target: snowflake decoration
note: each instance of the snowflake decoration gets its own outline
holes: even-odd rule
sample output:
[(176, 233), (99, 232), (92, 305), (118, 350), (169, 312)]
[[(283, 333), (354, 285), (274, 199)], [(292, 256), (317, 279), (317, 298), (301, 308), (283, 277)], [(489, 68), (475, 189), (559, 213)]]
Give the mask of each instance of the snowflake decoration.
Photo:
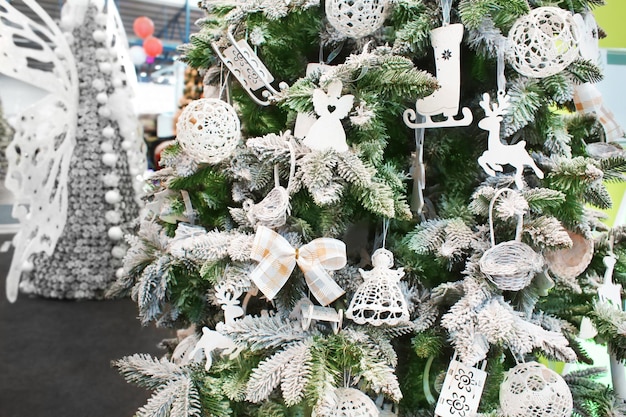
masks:
[(444, 50), (442, 54), (442, 58), (445, 60), (449, 60), (452, 56), (452, 52), (450, 50), (446, 49), (447, 50)]

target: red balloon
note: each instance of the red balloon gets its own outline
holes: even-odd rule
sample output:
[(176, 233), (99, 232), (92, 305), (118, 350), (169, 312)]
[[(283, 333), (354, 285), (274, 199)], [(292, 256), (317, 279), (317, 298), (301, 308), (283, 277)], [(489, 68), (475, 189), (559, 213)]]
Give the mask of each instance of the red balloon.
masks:
[(135, 19), (133, 26), (134, 33), (140, 38), (144, 39), (152, 35), (154, 31), (154, 24), (152, 20), (146, 16), (142, 16)]
[(149, 57), (155, 57), (161, 54), (163, 50), (163, 46), (161, 41), (157, 37), (150, 36), (144, 40), (143, 45), (144, 50)]

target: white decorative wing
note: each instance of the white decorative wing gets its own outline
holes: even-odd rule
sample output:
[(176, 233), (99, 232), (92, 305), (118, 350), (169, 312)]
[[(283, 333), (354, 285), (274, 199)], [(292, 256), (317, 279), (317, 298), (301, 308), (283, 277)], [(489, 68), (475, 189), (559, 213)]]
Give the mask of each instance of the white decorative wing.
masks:
[(9, 164), (5, 186), (14, 193), (15, 199), (12, 215), (21, 222), (21, 228), (14, 238), (15, 251), (6, 283), (6, 296), (13, 303), (17, 298), (19, 282), (22, 271), (28, 268), (31, 255), (42, 252), (51, 255), (66, 223), (67, 217), (68, 191), (67, 186), (69, 168), (74, 146), (77, 121), (78, 87), (76, 64), (65, 36), (46, 12), (33, 0), (20, 0), (38, 17), (38, 21), (31, 19), (12, 6), (16, 1), (0, 0), (0, 18), (2, 25), (0, 36), (0, 73), (37, 87), (49, 93), (16, 116), (14, 139), (7, 149), (7, 157)]
[(106, 25), (107, 43), (117, 60), (118, 66), (115, 70), (119, 70), (124, 75), (124, 79), (132, 94), (136, 94), (138, 81), (134, 65), (131, 58), (129, 50), (129, 45), (122, 19), (116, 6), (114, 1), (109, 1), (106, 3), (107, 11), (107, 21)]

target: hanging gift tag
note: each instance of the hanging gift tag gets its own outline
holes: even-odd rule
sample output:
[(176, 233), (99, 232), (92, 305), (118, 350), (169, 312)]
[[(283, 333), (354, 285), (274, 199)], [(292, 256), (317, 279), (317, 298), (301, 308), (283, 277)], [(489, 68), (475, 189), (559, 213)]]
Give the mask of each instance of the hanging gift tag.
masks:
[(237, 42), (237, 46), (231, 46), (222, 52), (226, 59), (224, 63), (243, 86), (253, 91), (256, 91), (264, 87), (265, 83), (271, 83), (274, 79), (269, 71), (254, 52), (247, 42), (243, 39)]
[(456, 352), (447, 370), (447, 372), (435, 411), (435, 415), (441, 417), (467, 417), (472, 416), (477, 412), (485, 382), (487, 374), (484, 370), (484, 363), (483, 369), (467, 366), (456, 360)]

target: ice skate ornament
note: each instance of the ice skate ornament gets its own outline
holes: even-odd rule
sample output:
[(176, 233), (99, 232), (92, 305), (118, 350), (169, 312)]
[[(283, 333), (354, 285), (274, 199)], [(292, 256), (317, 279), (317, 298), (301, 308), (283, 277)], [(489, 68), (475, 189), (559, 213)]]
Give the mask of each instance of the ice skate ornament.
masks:
[(479, 103), (484, 110), (486, 117), (479, 121), (478, 127), (489, 132), (488, 141), (488, 149), (478, 158), (478, 162), (487, 174), (491, 176), (496, 176), (496, 172), (503, 172), (503, 165), (510, 165), (514, 167), (516, 171), (514, 177), (517, 188), (521, 190), (524, 186), (522, 178), (524, 167), (528, 166), (532, 168), (536, 175), (540, 178), (544, 177), (543, 172), (539, 169), (534, 161), (525, 149), (526, 141), (521, 141), (513, 145), (503, 144), (500, 139), (500, 130), (502, 117), (506, 112), (510, 105), (510, 97), (503, 93), (498, 93), (498, 102), (491, 104), (490, 94), (484, 93), (483, 98)]
[(250, 274), (251, 279), (268, 300), (272, 300), (285, 284), (297, 264), (303, 272), (307, 284), (311, 292), (322, 305), (326, 306), (342, 296), (346, 292), (333, 280), (326, 270), (337, 270), (343, 268), (347, 262), (345, 244), (337, 239), (325, 238), (318, 238), (297, 249), (293, 248), (286, 239), (277, 233), (263, 226), (258, 226), (253, 243), (250, 258), (260, 263)]
[[(436, 78), (441, 87), (430, 95), (416, 101), (415, 110), (411, 109), (405, 110), (403, 117), (406, 125), (413, 129), (422, 128), (433, 128), (463, 126), (471, 124), (473, 117), (470, 109), (465, 107), (461, 110), (463, 117), (458, 120), (453, 117), (458, 115), (460, 95), (460, 45), (463, 35), (464, 27), (461, 23), (442, 26), (431, 31), (431, 43), (435, 52)], [(433, 121), (431, 116), (443, 115), (446, 119), (439, 122)], [(425, 120), (421, 117), (417, 114), (424, 116)]]
[[(15, 135), (6, 152), (9, 165), (5, 182), (7, 188), (13, 192), (15, 201), (12, 214), (20, 223), (20, 231), (13, 237), (14, 253), (6, 282), (6, 297), (13, 303), (17, 298), (21, 273), (32, 269), (31, 255), (43, 252), (51, 256), (66, 224), (68, 207), (68, 175), (75, 142), (78, 108), (78, 81), (75, 61), (65, 36), (46, 12), (34, 0), (23, 0), (24, 5), (37, 16), (37, 20), (32, 20), (5, 0), (0, 0), (0, 18), (2, 22), (2, 35), (0, 39), (0, 73), (40, 89), (43, 93), (42, 98), (31, 106), (18, 112), (14, 126)], [(46, 63), (39, 66), (33, 63)]]
[(219, 351), (221, 355), (227, 355), (231, 360), (238, 356), (243, 348), (238, 346), (228, 337), (214, 330), (212, 330), (207, 327), (203, 327), (202, 331), (203, 335), (202, 336), (189, 356), (193, 358), (201, 351), (203, 350), (206, 362), (205, 365), (205, 370), (209, 371), (212, 365), (213, 359), (211, 354), (215, 351)]
[(455, 352), (445, 377), (441, 391), (435, 410), (435, 415), (439, 417), (467, 417), (474, 416), (478, 409), (487, 374), (484, 370), (487, 362), (483, 361), (481, 369), (474, 367), (468, 366), (456, 360), (456, 352)]
[(392, 326), (409, 321), (409, 315), (406, 301), (398, 284), (404, 274), (403, 267), (396, 270), (391, 269), (394, 262), (393, 254), (389, 250), (382, 248), (375, 251), (372, 258), (373, 269), (369, 271), (359, 270), (364, 279), (364, 283), (360, 285), (354, 295), (346, 312), (346, 317), (359, 324), (368, 324), (376, 326), (385, 325)]
[(339, 152), (346, 152), (349, 148), (346, 142), (346, 135), (341, 120), (346, 117), (352, 108), (354, 99), (354, 95), (347, 95), (341, 96), (343, 85), (340, 80), (333, 80), (328, 86), (326, 93), (320, 88), (313, 91), (313, 103), (315, 111), (320, 117), (314, 122), (302, 143), (312, 149), (321, 151), (329, 149), (333, 149)]
[[(272, 75), (245, 40), (236, 41), (233, 34), (234, 27), (230, 26), (225, 37), (231, 46), (222, 51), (218, 43), (214, 41), (211, 45), (216, 54), (235, 77), (253, 100), (258, 104), (264, 106), (268, 106), (271, 102), (270, 98), (279, 92), (271, 84), (274, 80)], [(281, 90), (288, 87), (286, 83), (282, 82), (278, 85)]]

